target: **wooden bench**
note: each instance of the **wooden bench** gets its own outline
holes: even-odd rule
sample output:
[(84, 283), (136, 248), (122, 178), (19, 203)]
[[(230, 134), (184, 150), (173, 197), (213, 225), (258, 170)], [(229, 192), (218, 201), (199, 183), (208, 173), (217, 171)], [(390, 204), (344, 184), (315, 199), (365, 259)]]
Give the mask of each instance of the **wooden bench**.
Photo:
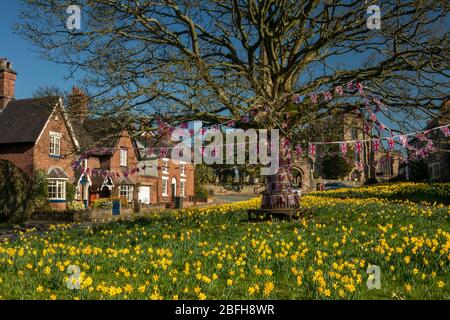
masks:
[(253, 213), (256, 217), (260, 216), (264, 216), (267, 219), (271, 215), (288, 215), (291, 222), (293, 220), (293, 216), (295, 216), (295, 214), (300, 212), (300, 208), (275, 208), (273, 209), (251, 209), (247, 210), (249, 222), (250, 221), (252, 220), (252, 215)]

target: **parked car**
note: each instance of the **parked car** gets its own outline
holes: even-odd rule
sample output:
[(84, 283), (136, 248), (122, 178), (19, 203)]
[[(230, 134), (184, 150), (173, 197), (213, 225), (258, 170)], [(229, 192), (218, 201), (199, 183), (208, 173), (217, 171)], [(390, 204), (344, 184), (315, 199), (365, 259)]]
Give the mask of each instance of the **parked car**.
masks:
[(330, 190), (334, 190), (344, 188), (351, 188), (351, 186), (349, 186), (343, 183), (337, 182), (334, 182), (330, 183), (326, 183), (324, 189), (325, 191)]

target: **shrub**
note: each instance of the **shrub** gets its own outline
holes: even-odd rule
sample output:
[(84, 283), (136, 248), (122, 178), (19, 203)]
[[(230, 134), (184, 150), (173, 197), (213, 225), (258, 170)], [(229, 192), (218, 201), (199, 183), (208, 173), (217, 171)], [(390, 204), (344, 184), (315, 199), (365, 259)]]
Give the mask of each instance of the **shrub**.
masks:
[(33, 211), (41, 211), (50, 210), (50, 205), (48, 199), (48, 182), (47, 177), (48, 177), (46, 172), (42, 170), (38, 170), (34, 173), (33, 180), (34, 197), (33, 206)]
[(85, 204), (83, 202), (79, 201), (72, 201), (67, 203), (67, 209), (69, 210), (78, 211), (85, 210)]
[(346, 176), (352, 171), (353, 165), (349, 163), (342, 157), (338, 155), (333, 155), (331, 156), (326, 156), (322, 162), (323, 172), (325, 179), (338, 179), (342, 178)]
[(110, 199), (98, 199), (92, 204), (93, 208), (98, 209), (112, 209), (112, 203)]
[(68, 209), (63, 211), (50, 210), (36, 211), (32, 213), (31, 218), (31, 219), (35, 220), (46, 221), (57, 221), (72, 222), (76, 220), (77, 214), (77, 210)]
[(208, 196), (208, 189), (203, 186), (197, 185), (195, 188), (195, 197), (197, 201), (200, 201), (207, 202)]
[(68, 182), (67, 184), (66, 182), (66, 199), (68, 203), (73, 202), (75, 200), (76, 192), (76, 188), (74, 184)]
[(373, 185), (378, 184), (378, 180), (376, 178), (372, 177), (368, 179), (364, 182), (364, 185)]
[(34, 189), (33, 180), (28, 177), (24, 172), (9, 161), (0, 160), (0, 221), (4, 222), (6, 221), (16, 223), (24, 222), (31, 214), (36, 190)]

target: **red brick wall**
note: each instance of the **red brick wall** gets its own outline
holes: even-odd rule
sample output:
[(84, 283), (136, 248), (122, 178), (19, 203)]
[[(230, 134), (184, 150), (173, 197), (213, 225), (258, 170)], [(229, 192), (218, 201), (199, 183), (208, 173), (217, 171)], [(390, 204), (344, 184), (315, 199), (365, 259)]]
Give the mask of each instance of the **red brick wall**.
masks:
[[(123, 173), (135, 168), (138, 166), (138, 160), (134, 150), (133, 144), (131, 138), (128, 133), (124, 132), (119, 140), (116, 145), (116, 149), (126, 148), (128, 151), (127, 155), (128, 157), (127, 163), (127, 167), (120, 167), (120, 151), (118, 150), (112, 155), (110, 162), (110, 170), (115, 172), (119, 172), (119, 173), (122, 178)], [(137, 173), (128, 176), (129, 179), (136, 183), (137, 183), (138, 179)], [(116, 178), (115, 182), (121, 180)]]
[[(187, 200), (189, 196), (194, 196), (194, 174), (195, 176), (194, 167), (192, 164), (185, 164), (185, 176), (180, 176), (180, 164), (171, 160), (169, 162), (169, 167), (168, 174), (163, 174), (163, 160), (159, 160), (158, 167), (158, 202), (170, 202), (172, 193), (172, 181), (174, 177), (177, 181), (176, 186), (176, 196), (180, 196), (180, 189), (181, 179), (184, 179), (186, 184), (185, 187), (185, 194)], [(168, 177), (168, 196), (163, 196), (162, 194), (163, 190), (162, 183), (163, 177)]]
[[(34, 170), (43, 170), (47, 172), (52, 167), (60, 167), (69, 177), (69, 181), (74, 183), (74, 171), (72, 167), (72, 163), (76, 158), (76, 149), (71, 138), (69, 131), (60, 114), (55, 113), (49, 121), (34, 149)], [(60, 148), (61, 152), (61, 157), (59, 158), (52, 157), (49, 155), (50, 149), (50, 132), (60, 133), (62, 135)]]
[[(72, 139), (69, 131), (61, 115), (57, 112), (55, 112), (50, 119), (36, 144), (34, 148), (34, 170), (43, 170), (47, 173), (51, 167), (60, 167), (70, 179), (66, 183), (75, 183), (75, 174), (72, 165), (73, 162), (76, 158), (76, 148)], [(50, 132), (61, 133), (60, 150), (61, 157), (52, 157), (49, 155), (50, 151)], [(66, 209), (66, 203), (62, 202), (62, 203), (56, 202), (58, 203), (51, 203), (51, 207), (56, 210), (62, 210)]]
[(14, 98), (15, 85), (16, 75), (12, 73), (7, 72), (3, 71), (5, 72), (0, 72), (0, 109), (3, 109), (10, 100), (10, 98)]

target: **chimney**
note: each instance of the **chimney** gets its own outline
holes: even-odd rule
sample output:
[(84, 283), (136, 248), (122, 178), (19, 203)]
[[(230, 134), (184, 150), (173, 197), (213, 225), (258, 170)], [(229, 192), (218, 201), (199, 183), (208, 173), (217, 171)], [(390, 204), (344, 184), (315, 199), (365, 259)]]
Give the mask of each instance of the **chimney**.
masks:
[(0, 58), (0, 113), (4, 109), (9, 102), (14, 99), (15, 95), (15, 82), (17, 74), (16, 72), (12, 70), (12, 64), (8, 60), (4, 58)]
[(74, 123), (81, 125), (88, 116), (88, 111), (89, 99), (87, 95), (80, 89), (76, 87), (73, 87), (72, 92), (69, 96), (69, 114), (70, 120)]

